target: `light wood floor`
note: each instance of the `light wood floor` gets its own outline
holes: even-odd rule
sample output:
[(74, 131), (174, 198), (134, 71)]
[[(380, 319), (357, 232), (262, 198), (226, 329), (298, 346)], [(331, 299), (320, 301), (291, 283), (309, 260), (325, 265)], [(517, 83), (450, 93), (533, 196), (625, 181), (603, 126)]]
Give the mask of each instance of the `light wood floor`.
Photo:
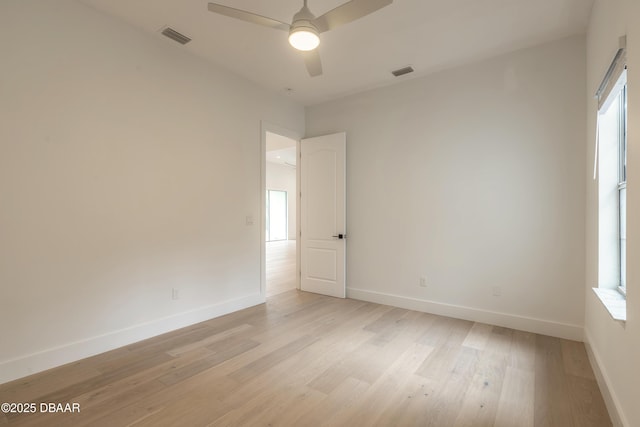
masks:
[(287, 240), (285, 241), (266, 242), (266, 293), (267, 297), (291, 290), (296, 288), (296, 240)]
[(0, 386), (0, 402), (75, 402), (81, 404), (81, 414), (0, 415), (0, 423), (14, 426), (322, 426), (490, 426), (601, 427), (611, 425), (582, 343), (347, 299), (342, 300), (291, 290), (269, 298), (267, 303)]

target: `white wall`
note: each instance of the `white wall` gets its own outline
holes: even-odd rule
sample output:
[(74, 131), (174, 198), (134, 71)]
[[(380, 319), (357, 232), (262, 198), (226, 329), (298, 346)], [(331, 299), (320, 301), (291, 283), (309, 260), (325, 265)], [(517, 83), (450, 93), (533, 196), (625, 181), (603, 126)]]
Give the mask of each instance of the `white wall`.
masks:
[[(350, 296), (581, 340), (584, 315), (584, 266), (585, 46), (584, 37), (575, 37), (482, 62), (307, 108), (307, 137), (340, 131), (347, 131), (347, 264), (347, 287)], [(428, 288), (419, 287), (419, 276), (427, 276)], [(492, 296), (493, 287), (500, 287), (501, 296)]]
[[(14, 378), (262, 301), (260, 290), (260, 127), (261, 119), (303, 133), (304, 110), (288, 100), (272, 96), (240, 78), (191, 56), (170, 40), (149, 36), (77, 2), (66, 0), (3, 0), (0, 4), (0, 274), (0, 383)], [(171, 288), (178, 288), (180, 299), (171, 300)], [(254, 216), (254, 225), (245, 225), (246, 216)]]
[(296, 240), (296, 169), (291, 167), (270, 162), (266, 162), (266, 184), (267, 190), (278, 190), (287, 191), (288, 211), (288, 240)]
[[(640, 407), (638, 403), (640, 376), (640, 265), (637, 261), (640, 257), (640, 101), (640, 10), (640, 3), (636, 0), (596, 0), (591, 17), (587, 39), (587, 108), (588, 128), (586, 165), (588, 170), (585, 176), (587, 198), (586, 203), (587, 218), (586, 227), (586, 282), (585, 337), (600, 384), (615, 425), (640, 426)], [(628, 237), (627, 258), (627, 324), (614, 321), (590, 289), (598, 286), (598, 183), (592, 179), (592, 173), (597, 104), (593, 96), (618, 48), (618, 38), (627, 33), (628, 61), (628, 180), (627, 233)]]

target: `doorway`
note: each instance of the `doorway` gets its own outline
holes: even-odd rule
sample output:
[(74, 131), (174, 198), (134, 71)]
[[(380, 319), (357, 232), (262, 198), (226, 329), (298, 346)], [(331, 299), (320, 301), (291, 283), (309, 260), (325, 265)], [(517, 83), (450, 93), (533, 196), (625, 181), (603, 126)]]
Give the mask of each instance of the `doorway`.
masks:
[(297, 238), (298, 230), (297, 220), (298, 216), (297, 208), (298, 180), (297, 160), (298, 156), (298, 139), (289, 132), (274, 129), (263, 124), (264, 154), (264, 188), (263, 217), (264, 231), (263, 235), (264, 255), (263, 286), (265, 298), (298, 288)]

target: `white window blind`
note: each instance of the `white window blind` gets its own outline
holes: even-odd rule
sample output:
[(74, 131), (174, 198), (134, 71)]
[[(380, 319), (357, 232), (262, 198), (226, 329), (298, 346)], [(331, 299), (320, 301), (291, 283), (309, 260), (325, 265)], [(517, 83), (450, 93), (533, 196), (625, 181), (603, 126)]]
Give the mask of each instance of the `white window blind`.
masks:
[(612, 62), (606, 72), (601, 83), (596, 91), (595, 96), (597, 100), (596, 127), (596, 134), (594, 156), (594, 168), (593, 179), (596, 180), (597, 176), (599, 141), (599, 112), (605, 110), (605, 103), (610, 99), (609, 95), (613, 92), (620, 79), (620, 77), (626, 69), (627, 60), (626, 55), (626, 35), (619, 38), (619, 48), (614, 57)]

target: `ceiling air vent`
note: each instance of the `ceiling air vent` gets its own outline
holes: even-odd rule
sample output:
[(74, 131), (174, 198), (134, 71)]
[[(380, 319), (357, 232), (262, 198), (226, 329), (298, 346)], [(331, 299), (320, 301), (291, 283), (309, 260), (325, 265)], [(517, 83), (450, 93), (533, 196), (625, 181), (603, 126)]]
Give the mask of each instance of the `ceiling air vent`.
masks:
[(414, 69), (410, 66), (408, 66), (394, 71), (392, 71), (392, 74), (396, 77), (397, 77), (414, 72)]
[(162, 30), (161, 34), (183, 45), (184, 45), (191, 41), (192, 39), (171, 28), (172, 27), (167, 27)]

